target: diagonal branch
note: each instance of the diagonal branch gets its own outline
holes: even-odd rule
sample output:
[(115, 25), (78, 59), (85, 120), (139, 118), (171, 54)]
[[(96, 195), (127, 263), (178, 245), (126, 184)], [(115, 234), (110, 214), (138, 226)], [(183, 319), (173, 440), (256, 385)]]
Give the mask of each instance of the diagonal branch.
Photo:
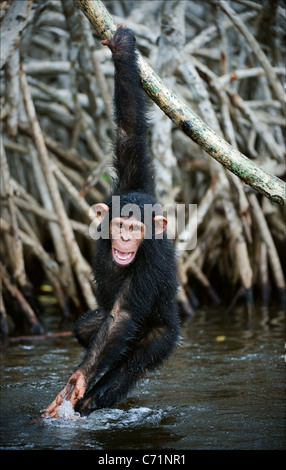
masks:
[[(280, 205), (286, 205), (286, 186), (284, 182), (257, 165), (251, 160), (232, 146), (219, 136), (210, 128), (165, 85), (160, 78), (139, 54), (139, 63), (143, 87), (150, 97), (178, 127), (212, 157), (254, 189)], [(86, 16), (97, 33), (102, 39), (111, 37), (116, 30), (116, 26), (112, 18), (100, 0), (74, 0), (75, 3)]]

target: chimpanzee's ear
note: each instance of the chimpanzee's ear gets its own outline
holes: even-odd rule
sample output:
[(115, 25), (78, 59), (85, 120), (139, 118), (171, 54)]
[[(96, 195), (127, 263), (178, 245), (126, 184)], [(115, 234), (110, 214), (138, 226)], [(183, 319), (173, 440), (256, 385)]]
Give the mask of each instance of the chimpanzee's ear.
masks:
[(155, 233), (157, 235), (163, 232), (166, 228), (168, 222), (166, 218), (160, 215), (157, 215), (154, 217)]
[(99, 203), (95, 205), (95, 213), (97, 218), (99, 219), (100, 223), (102, 222), (105, 217), (106, 217), (109, 211), (109, 207), (105, 204), (103, 203)]

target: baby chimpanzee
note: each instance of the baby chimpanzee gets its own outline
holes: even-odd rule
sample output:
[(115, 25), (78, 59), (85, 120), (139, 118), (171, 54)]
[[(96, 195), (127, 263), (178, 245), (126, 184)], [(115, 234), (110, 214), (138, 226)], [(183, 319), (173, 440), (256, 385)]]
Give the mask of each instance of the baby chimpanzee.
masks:
[(132, 31), (120, 25), (114, 36), (102, 42), (112, 51), (115, 68), (115, 121), (117, 126), (115, 147), (114, 166), (117, 175), (112, 194), (106, 202), (96, 205), (96, 211), (99, 222), (94, 263), (94, 276), (96, 284), (97, 309), (86, 313), (75, 325), (75, 334), (80, 344), (87, 348), (84, 358), (54, 401), (45, 411), (52, 417), (58, 417), (58, 409), (64, 399), (70, 401), (82, 417), (99, 408), (109, 407), (125, 396), (146, 371), (155, 369), (171, 354), (180, 337), (179, 319), (176, 298), (178, 283), (175, 256), (171, 241), (167, 239), (166, 230), (167, 220), (157, 209), (152, 159), (147, 150), (147, 135), (146, 98), (141, 86), (135, 41)]

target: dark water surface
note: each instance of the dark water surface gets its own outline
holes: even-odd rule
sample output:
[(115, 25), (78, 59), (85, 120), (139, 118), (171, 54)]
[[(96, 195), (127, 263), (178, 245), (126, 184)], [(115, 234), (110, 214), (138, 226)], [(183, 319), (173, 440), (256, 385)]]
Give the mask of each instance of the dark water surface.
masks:
[(158, 372), (147, 375), (138, 385), (126, 402), (110, 409), (100, 410), (83, 419), (68, 420), (42, 419), (34, 423), (41, 410), (48, 405), (63, 386), (82, 356), (82, 349), (72, 337), (52, 338), (14, 342), (1, 355), (1, 432), (0, 449), (31, 450), (59, 449), (64, 450), (110, 449), (121, 450), (131, 449), (158, 450), (170, 449), (225, 450), (280, 450), (286, 448), (285, 425), (285, 386), (284, 313), (273, 309), (271, 313), (258, 310), (251, 318), (241, 307), (227, 316), (222, 310), (212, 311), (198, 311), (195, 318), (182, 325), (183, 340), (172, 357)]

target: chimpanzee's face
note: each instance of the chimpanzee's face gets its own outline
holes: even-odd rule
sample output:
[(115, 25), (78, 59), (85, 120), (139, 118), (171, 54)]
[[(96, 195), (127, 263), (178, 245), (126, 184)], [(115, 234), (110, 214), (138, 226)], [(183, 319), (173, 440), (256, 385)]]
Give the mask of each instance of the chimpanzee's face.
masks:
[[(108, 215), (110, 211), (109, 206), (104, 203), (99, 203), (95, 205), (96, 217), (100, 223), (107, 221), (109, 230), (102, 238), (109, 238), (111, 242), (112, 254), (113, 259), (116, 264), (122, 266), (129, 265), (134, 259), (141, 244), (145, 238), (152, 238), (152, 234), (154, 231), (155, 236), (159, 236), (165, 229), (167, 225), (167, 219), (161, 215), (155, 215), (151, 221), (152, 227), (150, 227), (148, 232), (145, 224), (138, 219), (141, 214), (139, 207), (138, 211), (132, 210), (132, 215), (127, 216), (113, 217), (109, 223)], [(134, 217), (134, 212), (138, 212), (138, 218)]]
[(113, 218), (110, 223), (110, 234), (113, 260), (119, 265), (124, 266), (130, 264), (134, 259), (139, 247), (143, 241), (146, 229), (145, 225), (132, 216), (130, 217), (121, 217)]

